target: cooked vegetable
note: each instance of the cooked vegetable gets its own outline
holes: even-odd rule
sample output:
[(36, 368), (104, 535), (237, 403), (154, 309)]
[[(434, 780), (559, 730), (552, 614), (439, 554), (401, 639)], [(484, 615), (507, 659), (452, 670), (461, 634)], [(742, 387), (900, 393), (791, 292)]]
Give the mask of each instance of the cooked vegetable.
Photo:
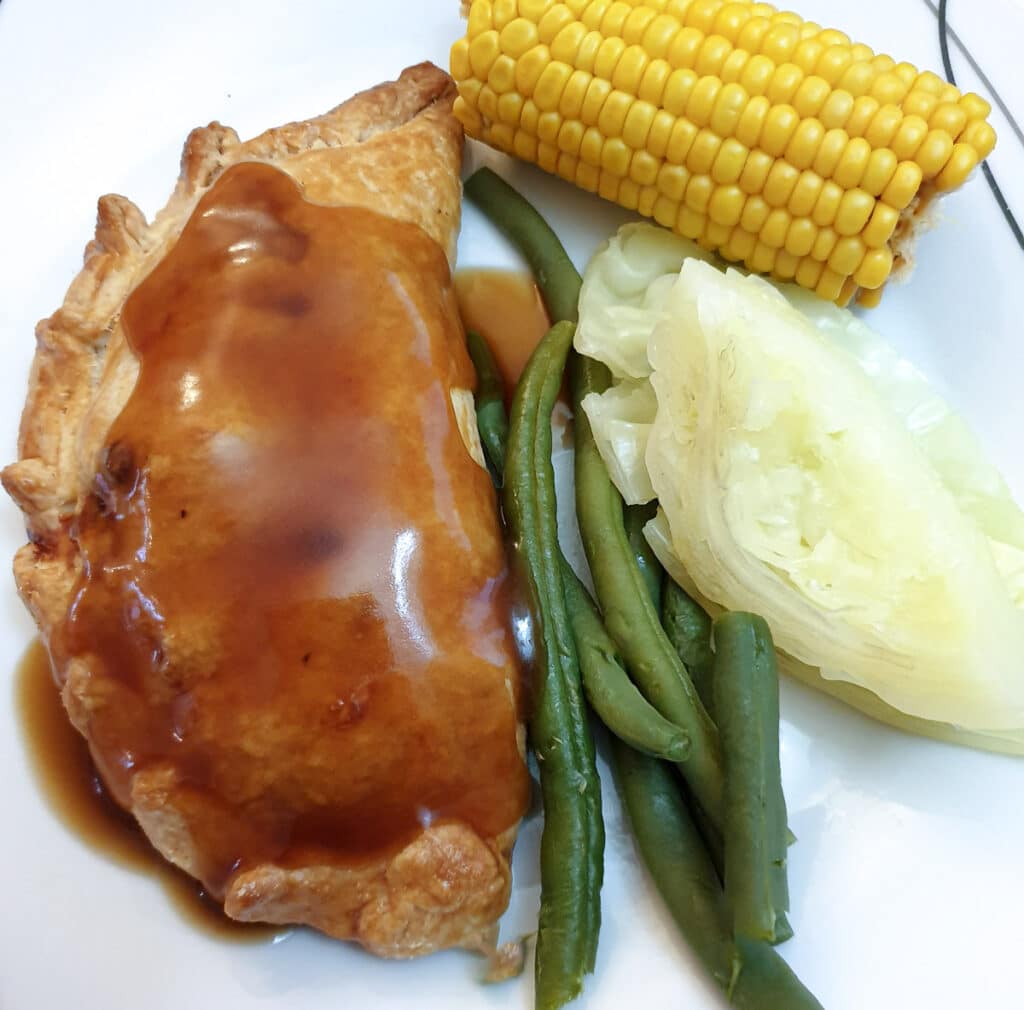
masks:
[(914, 215), (936, 195), (959, 187), (996, 144), (987, 102), (912, 66), (875, 53), (841, 34), (765, 4), (727, 3), (723, 0), (577, 0), (569, 3), (535, 0), (517, 6), (471, 0), (466, 34), (451, 49), (451, 71), (460, 91), (454, 109), (468, 134), (640, 213), (757, 272), (793, 280), (829, 300), (846, 301), (859, 290), (873, 303), (897, 262), (908, 257)]
[(477, 376), (477, 385), (475, 393), (476, 413), (481, 442), (490, 470), (500, 487), (504, 469), (505, 448), (508, 434), (508, 423), (504, 399), (504, 383), (489, 347), (480, 335), (472, 331), (466, 331), (467, 348)]
[(713, 655), (711, 647), (712, 622), (707, 613), (670, 577), (664, 581), (661, 617), (663, 626), (669, 639), (686, 668), (702, 702), (711, 717), (715, 718), (712, 685)]
[(766, 623), (756, 615), (734, 612), (721, 615), (714, 623), (714, 660), (713, 689), (724, 762), (724, 886), (737, 937), (776, 943), (793, 935), (786, 918), (789, 902), (786, 868), (787, 824), (779, 757), (779, 713), (778, 678), (773, 641)]
[(821, 1010), (820, 1004), (801, 983), (775, 951), (763, 943), (733, 940), (731, 915), (717, 874), (679, 791), (679, 784), (670, 767), (613, 739), (612, 750), (616, 781), (642, 857), (680, 931), (734, 1006), (750, 1010)]
[(662, 567), (643, 533), (643, 528), (656, 513), (656, 507), (649, 504), (627, 507), (624, 511), (624, 523), (628, 540), (645, 586), (656, 611), (661, 609), (663, 571)]
[[(990, 747), (1024, 749), (1024, 683), (1018, 659), (1024, 649), (1024, 517), (966, 427), (911, 367), (847, 312), (820, 304), (790, 286), (782, 290), (808, 317), (766, 282), (686, 258), (690, 243), (663, 234), (651, 256), (644, 225), (626, 226), (589, 265), (581, 297), (579, 345), (613, 366), (622, 385), (648, 382), (655, 395), (654, 413), (643, 419), (646, 476), (662, 508), (645, 530), (665, 568), (698, 602), (712, 609), (754, 610), (765, 615), (790, 667), (872, 713), (914, 729)], [(608, 351), (619, 306), (631, 311), (633, 344), (626, 372), (619, 349)], [(609, 416), (595, 397), (583, 404), (595, 428), (606, 425)], [(627, 503), (646, 500), (641, 481), (621, 487)], [(618, 451), (612, 439), (598, 438), (605, 451)]]
[(505, 471), (504, 506), (513, 546), (532, 599), (539, 634), (538, 659), (530, 734), (539, 767), (545, 814), (541, 846), (541, 902), (536, 953), (536, 1006), (541, 1010), (553, 1010), (581, 993), (583, 976), (594, 968), (599, 927), (604, 833), (594, 749), (582, 693), (577, 655), (566, 605), (557, 527), (554, 481), (551, 463), (551, 412), (561, 384), (565, 358), (571, 346), (574, 325), (564, 322), (556, 324), (536, 348), (517, 386), (512, 408)]

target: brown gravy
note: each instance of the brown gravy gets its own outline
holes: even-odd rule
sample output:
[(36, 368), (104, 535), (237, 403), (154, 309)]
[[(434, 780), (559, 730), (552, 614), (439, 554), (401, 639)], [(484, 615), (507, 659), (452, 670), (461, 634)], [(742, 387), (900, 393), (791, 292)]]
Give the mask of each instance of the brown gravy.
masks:
[(465, 326), (481, 334), (488, 342), (504, 379), (509, 400), (520, 375), (533, 350), (550, 327), (550, 322), (538, 290), (529, 274), (493, 269), (466, 269), (456, 272), (454, 279), (460, 310)]
[(432, 822), (461, 821), (489, 839), (518, 822), (527, 801), (527, 775), (517, 741), (518, 672), (508, 617), (508, 579), (491, 482), (463, 445), (449, 393), (473, 385), (448, 267), (441, 248), (419, 229), (359, 207), (326, 207), (307, 202), (289, 176), (264, 164), (244, 163), (228, 169), (202, 199), (175, 245), (127, 300), (120, 321), (141, 368), (130, 398), (109, 431), (89, 498), (70, 531), (85, 564), (67, 619), (48, 644), (60, 682), (75, 676), (76, 658), (88, 656), (92, 674), (77, 684), (96, 765), (117, 803), (159, 816), (169, 805), (186, 822), (203, 884), (220, 899), (235, 876), (262, 864), (359, 866), (398, 850)]
[(284, 932), (281, 928), (241, 923), (224, 915), (219, 905), (207, 896), (199, 884), (157, 854), (130, 815), (115, 804), (101, 785), (84, 739), (70, 724), (55, 685), (47, 652), (38, 639), (29, 646), (19, 664), (15, 678), (15, 706), (33, 776), (49, 809), (69, 831), (104, 858), (133, 871), (157, 878), (175, 910), (191, 926), (217, 939), (246, 942), (267, 941)]

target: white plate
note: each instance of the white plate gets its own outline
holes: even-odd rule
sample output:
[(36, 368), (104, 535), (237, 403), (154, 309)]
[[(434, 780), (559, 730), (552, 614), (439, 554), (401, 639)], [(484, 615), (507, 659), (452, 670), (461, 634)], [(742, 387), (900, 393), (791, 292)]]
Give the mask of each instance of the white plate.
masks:
[[(461, 32), (457, 0), (334, 0), (138, 3), (128, 0), (8, 0), (0, 5), (0, 296), (2, 457), (11, 460), (36, 319), (53, 311), (78, 266), (100, 193), (125, 192), (152, 213), (173, 185), (181, 143), (190, 127), (217, 118), (250, 135), (270, 125), (322, 111), (346, 96), (426, 57), (445, 65), (449, 43)], [(878, 726), (817, 695), (787, 684), (784, 691), (783, 761), (792, 825), (800, 841), (791, 851), (794, 938), (782, 951), (829, 1010), (902, 1008), (1020, 1010), (1024, 1005), (1019, 933), (1024, 887), (1019, 855), (1024, 837), (1024, 762), (917, 740)], [(261, 947), (218, 943), (184, 925), (154, 882), (103, 860), (61, 827), (34, 787), (11, 707), (11, 672), (34, 631), (8, 580), (0, 582), (0, 674), (7, 684), (0, 716), (0, 896), (0, 1005), (6, 1010), (278, 1007), (298, 1010), (374, 1005), (399, 1008), (529, 1008), (530, 976), (494, 988), (477, 985), (480, 964), (468, 954), (448, 953), (414, 963), (388, 963), (303, 931)], [(974, 422), (1022, 498), (1024, 261), (980, 176), (947, 204), (942, 230), (924, 239), (914, 282), (889, 293), (872, 322), (926, 370)], [(608, 860), (599, 966), (581, 1003), (590, 1010), (633, 1006), (711, 1008), (718, 1004), (644, 877), (611, 790), (607, 788)], [(802, 13), (919, 64), (939, 67), (936, 19), (926, 0), (801, 0)], [(1011, 109), (1024, 116), (1019, 50), (1024, 14), (1015, 0), (961, 0), (950, 4), (950, 20)], [(469, 164), (489, 157), (547, 213), (579, 264), (626, 215), (533, 170), (472, 149)], [(508, 937), (532, 928), (537, 900), (537, 820), (526, 823), (516, 855), (514, 903), (504, 923)], [(1002, 140), (991, 162), (1017, 214), (1024, 217), (1024, 150), (999, 112), (992, 118)], [(461, 265), (504, 265), (515, 260), (471, 209), (459, 248)], [(8, 504), (0, 509), (0, 556), (9, 557), (23, 540), (20, 517)], [(985, 91), (959, 49), (952, 56), (961, 84)]]

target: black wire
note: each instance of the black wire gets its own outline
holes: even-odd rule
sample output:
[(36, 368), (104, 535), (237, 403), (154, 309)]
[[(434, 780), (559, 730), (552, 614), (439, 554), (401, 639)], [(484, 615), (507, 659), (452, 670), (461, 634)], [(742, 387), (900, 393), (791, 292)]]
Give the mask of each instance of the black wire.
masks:
[[(984, 176), (1002, 214), (1022, 251), (1024, 251), (1024, 235), (987, 161), (982, 161), (981, 168)], [(938, 0), (938, 18), (939, 40), (942, 61), (945, 74), (949, 83), (955, 86), (956, 82), (950, 59), (948, 41), (947, 6), (948, 0)]]

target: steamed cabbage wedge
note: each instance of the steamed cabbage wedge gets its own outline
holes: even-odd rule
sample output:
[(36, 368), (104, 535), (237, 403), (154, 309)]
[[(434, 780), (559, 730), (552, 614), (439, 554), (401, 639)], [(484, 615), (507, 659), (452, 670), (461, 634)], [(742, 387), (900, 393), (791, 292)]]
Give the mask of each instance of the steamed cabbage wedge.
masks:
[(874, 716), (910, 730), (988, 748), (1024, 752), (1024, 516), (969, 429), (916, 370), (852, 314), (789, 285), (775, 285), (732, 269), (722, 272), (694, 245), (648, 224), (623, 227), (587, 266), (581, 298), (577, 350), (606, 362), (616, 380), (606, 393), (590, 395), (583, 404), (612, 477), (629, 504), (658, 499), (660, 509), (645, 532), (668, 571), (712, 609), (751, 610), (766, 617), (789, 671)]

